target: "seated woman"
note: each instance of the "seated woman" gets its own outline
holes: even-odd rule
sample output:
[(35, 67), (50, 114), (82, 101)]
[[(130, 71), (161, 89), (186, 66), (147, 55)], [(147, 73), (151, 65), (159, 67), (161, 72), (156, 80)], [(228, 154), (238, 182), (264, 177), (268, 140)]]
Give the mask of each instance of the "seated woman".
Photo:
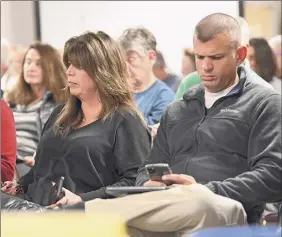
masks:
[(5, 93), (4, 98), (11, 106), (15, 120), (17, 140), (17, 166), (18, 175), (22, 176), (27, 173), (30, 168), (24, 164), (25, 157), (33, 155), (36, 150), (43, 127), (57, 103), (63, 102), (65, 98), (63, 91), (62, 91), (66, 84), (66, 79), (65, 68), (57, 50), (50, 45), (37, 42), (29, 46), (24, 58), (21, 72), (16, 84), (9, 92)]
[(16, 136), (15, 123), (12, 111), (10, 109), (5, 101), (1, 99), (1, 182), (10, 181), (12, 181), (14, 177), (15, 168), (16, 162)]
[(254, 71), (261, 77), (271, 85), (277, 92), (281, 94), (282, 90), (281, 86), (282, 82), (281, 79), (276, 77), (277, 67), (275, 55), (267, 41), (263, 38), (252, 38), (249, 42), (250, 48), (249, 46), (248, 53), (248, 58), (250, 62), (251, 69)]
[[(144, 121), (133, 101), (132, 90), (129, 83), (125, 58), (116, 42), (106, 34), (102, 32), (95, 33), (89, 32), (68, 40), (65, 45), (63, 58), (67, 69), (68, 86), (66, 90), (67, 94), (67, 102), (55, 108), (46, 124), (36, 152), (35, 163), (29, 173), (16, 183), (6, 183), (2, 190), (14, 195), (18, 186), (22, 185), (24, 192), (33, 194), (33, 187), (40, 185), (40, 179), (51, 173), (56, 174), (56, 177), (64, 176), (65, 197), (60, 202), (64, 204), (72, 204), (77, 202), (109, 197), (105, 192), (105, 186), (127, 186), (134, 185), (138, 168), (149, 153), (151, 138)], [(31, 194), (30, 200), (35, 202)]]

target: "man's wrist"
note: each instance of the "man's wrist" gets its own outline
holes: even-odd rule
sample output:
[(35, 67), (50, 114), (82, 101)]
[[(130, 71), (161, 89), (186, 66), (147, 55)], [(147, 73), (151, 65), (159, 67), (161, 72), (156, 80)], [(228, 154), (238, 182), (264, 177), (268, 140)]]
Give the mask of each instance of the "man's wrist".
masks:
[(217, 193), (217, 190), (213, 183), (209, 182), (210, 183), (205, 184), (206, 187), (210, 189), (213, 193)]

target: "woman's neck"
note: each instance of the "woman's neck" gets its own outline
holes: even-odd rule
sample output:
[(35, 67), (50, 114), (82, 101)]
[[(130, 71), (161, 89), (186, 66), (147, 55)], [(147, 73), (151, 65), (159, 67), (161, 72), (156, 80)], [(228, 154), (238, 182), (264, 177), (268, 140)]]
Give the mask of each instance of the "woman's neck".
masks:
[(81, 106), (83, 114), (84, 121), (87, 123), (88, 122), (92, 122), (98, 119), (98, 116), (102, 109), (102, 105), (98, 98), (98, 97), (94, 98), (90, 99), (92, 100), (84, 100), (80, 101), (82, 102)]
[(36, 96), (36, 100), (39, 100), (43, 98), (46, 93), (47, 89), (47, 88), (41, 85), (32, 85), (31, 88), (33, 92)]

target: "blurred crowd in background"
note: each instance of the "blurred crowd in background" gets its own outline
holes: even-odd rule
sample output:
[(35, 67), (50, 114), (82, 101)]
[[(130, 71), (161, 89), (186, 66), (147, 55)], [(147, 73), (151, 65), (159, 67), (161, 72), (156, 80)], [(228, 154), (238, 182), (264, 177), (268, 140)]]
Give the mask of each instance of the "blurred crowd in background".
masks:
[[(6, 109), (8, 119), (14, 120), (15, 124), (14, 128), (8, 128), (2, 130), (2, 143), (9, 137), (13, 129), (16, 135), (15, 139), (9, 143), (15, 148), (2, 144), (1, 153), (8, 152), (1, 160), (2, 164), (1, 181), (19, 180), (27, 174), (35, 164), (36, 151), (44, 128), (54, 108), (58, 105), (67, 102), (66, 97), (62, 92), (66, 87), (71, 88), (78, 83), (68, 80), (74, 72), (73, 65), (79, 69), (80, 60), (71, 57), (72, 54), (54, 46), (48, 42), (42, 42), (35, 40), (28, 45), (16, 44), (1, 36), (1, 87), (2, 111)], [(127, 53), (127, 64), (135, 105), (139, 112), (144, 118), (145, 123), (154, 139), (163, 114), (169, 104), (176, 100), (181, 100), (185, 92), (196, 85), (201, 84), (201, 79), (196, 69), (195, 54), (193, 47), (181, 48), (181, 73), (171, 70), (167, 62), (169, 61), (158, 47), (157, 40), (153, 33), (142, 27), (137, 30), (129, 30), (116, 40)], [(258, 17), (255, 25), (253, 19), (255, 15), (254, 10), (257, 6), (252, 4), (247, 6), (244, 17), (237, 16), (236, 19), (241, 29), (241, 44), (247, 47), (247, 57), (242, 64), (259, 76), (271, 87), (280, 94), (282, 93), (281, 44), (281, 31), (276, 34), (272, 34), (265, 30), (273, 26), (266, 23), (273, 24), (273, 22)], [(148, 57), (143, 57), (139, 54), (134, 53), (135, 47), (131, 41), (140, 43), (143, 49), (149, 49)], [(261, 11), (261, 15), (268, 16), (268, 11)], [(277, 212), (277, 206), (269, 207), (269, 213), (272, 207)], [(78, 116), (83, 125), (85, 121)], [(187, 30), (189, 24), (184, 22)], [(8, 159), (12, 155), (16, 159)], [(178, 46), (172, 42), (172, 47)], [(149, 42), (141, 41), (145, 38)], [(277, 25), (281, 24), (281, 18)], [(151, 56), (150, 50), (154, 51)], [(73, 55), (79, 51), (74, 51)]]

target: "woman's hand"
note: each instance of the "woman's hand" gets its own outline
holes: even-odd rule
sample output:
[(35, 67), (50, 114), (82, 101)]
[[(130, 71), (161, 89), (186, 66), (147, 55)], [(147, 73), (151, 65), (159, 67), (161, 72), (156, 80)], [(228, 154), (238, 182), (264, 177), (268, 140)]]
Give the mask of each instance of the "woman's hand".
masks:
[(20, 189), (20, 185), (15, 181), (6, 181), (1, 189), (1, 191), (5, 192), (11, 195), (17, 195), (19, 193)]
[(35, 160), (34, 161), (34, 156), (28, 156), (24, 157), (24, 164), (30, 167), (34, 166)]
[(158, 123), (156, 124), (151, 126), (151, 135), (153, 139), (154, 139), (157, 134), (158, 126), (159, 128), (160, 123)]
[(54, 204), (49, 206), (49, 208), (52, 208), (50, 209), (63, 205), (72, 205), (77, 203), (82, 202), (82, 201), (81, 197), (75, 194), (64, 188), (63, 189), (64, 193), (65, 191), (65, 196)]

